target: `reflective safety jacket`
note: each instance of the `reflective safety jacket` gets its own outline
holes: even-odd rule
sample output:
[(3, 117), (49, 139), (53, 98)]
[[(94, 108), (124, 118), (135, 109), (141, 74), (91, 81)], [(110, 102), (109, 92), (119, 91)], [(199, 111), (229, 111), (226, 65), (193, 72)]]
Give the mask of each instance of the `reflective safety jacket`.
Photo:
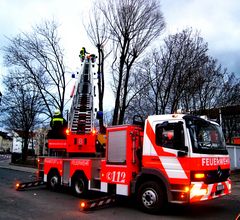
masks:
[(54, 129), (56, 129), (64, 127), (66, 124), (66, 120), (60, 115), (58, 116), (53, 116), (52, 121), (51, 119), (50, 126)]

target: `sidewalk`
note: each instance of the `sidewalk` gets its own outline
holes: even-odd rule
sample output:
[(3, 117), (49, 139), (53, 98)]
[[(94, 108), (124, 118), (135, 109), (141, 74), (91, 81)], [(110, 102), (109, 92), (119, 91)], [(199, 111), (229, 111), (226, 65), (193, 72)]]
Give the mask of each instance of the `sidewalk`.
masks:
[(37, 171), (37, 169), (35, 168), (27, 167), (19, 165), (12, 164), (11, 165), (10, 160), (4, 160), (6, 161), (1, 161), (0, 164), (0, 168), (15, 170), (26, 172), (32, 173), (36, 173)]

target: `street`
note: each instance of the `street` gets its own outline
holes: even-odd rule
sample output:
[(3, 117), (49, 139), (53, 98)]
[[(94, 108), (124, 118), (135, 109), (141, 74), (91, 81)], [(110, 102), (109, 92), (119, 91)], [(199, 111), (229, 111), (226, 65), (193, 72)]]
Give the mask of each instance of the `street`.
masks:
[(234, 181), (233, 186), (232, 195), (223, 198), (210, 201), (203, 203), (198, 203), (190, 206), (170, 205), (162, 214), (156, 215), (151, 215), (144, 213), (137, 209), (133, 201), (125, 200), (116, 205), (101, 209), (87, 212), (81, 212), (79, 207), (80, 199), (71, 195), (66, 189), (61, 190), (64, 192), (51, 192), (44, 186), (36, 188), (28, 189), (24, 191), (16, 191), (14, 187), (17, 181), (28, 181), (34, 179), (34, 174), (20, 171), (0, 168), (0, 219), (65, 219), (124, 219), (193, 219), (236, 219), (236, 217), (240, 212), (240, 181)]

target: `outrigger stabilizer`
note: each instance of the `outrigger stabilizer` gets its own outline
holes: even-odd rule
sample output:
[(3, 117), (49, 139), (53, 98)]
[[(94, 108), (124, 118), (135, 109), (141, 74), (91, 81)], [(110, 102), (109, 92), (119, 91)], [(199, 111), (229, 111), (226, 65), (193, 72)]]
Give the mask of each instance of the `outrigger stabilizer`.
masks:
[(101, 197), (96, 199), (92, 199), (82, 200), (80, 202), (80, 211), (90, 211), (96, 209), (105, 208), (110, 206), (114, 204), (115, 204), (116, 200), (116, 195), (111, 195), (109, 196)]
[(42, 180), (37, 180), (35, 181), (28, 182), (18, 183), (16, 185), (16, 190), (18, 191), (23, 190), (27, 188), (35, 187), (43, 185), (45, 185), (45, 182)]

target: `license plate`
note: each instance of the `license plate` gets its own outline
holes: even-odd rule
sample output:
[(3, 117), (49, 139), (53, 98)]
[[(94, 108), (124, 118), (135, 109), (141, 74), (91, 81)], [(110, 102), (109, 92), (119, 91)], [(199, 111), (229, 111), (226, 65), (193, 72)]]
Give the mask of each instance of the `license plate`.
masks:
[(217, 191), (225, 190), (224, 189), (224, 185), (220, 184), (222, 185), (217, 185)]

